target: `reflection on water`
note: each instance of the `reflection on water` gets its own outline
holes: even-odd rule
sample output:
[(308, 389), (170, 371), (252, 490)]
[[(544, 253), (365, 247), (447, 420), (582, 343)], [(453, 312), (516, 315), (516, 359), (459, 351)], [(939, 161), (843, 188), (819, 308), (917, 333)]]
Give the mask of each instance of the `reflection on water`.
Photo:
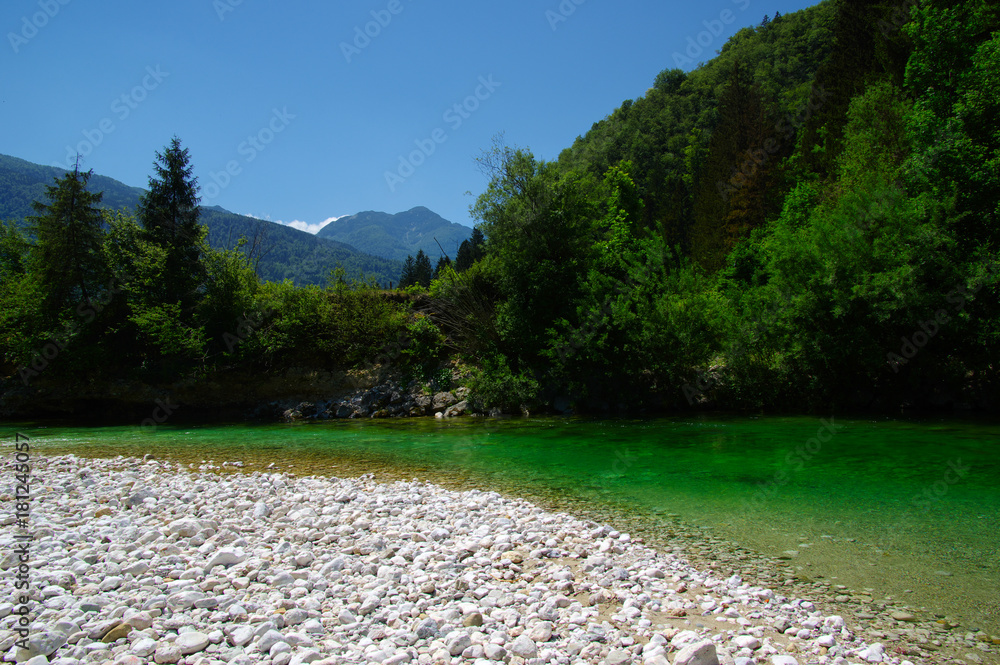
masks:
[(771, 417), (632, 420), (595, 420), (571, 418), (345, 421), (288, 425), (162, 426), (150, 435), (129, 427), (81, 428), (26, 427), (46, 451), (98, 456), (155, 454), (197, 464), (241, 460), (251, 469), (273, 468), (303, 474), (355, 475), (374, 471), (379, 478), (422, 478), (455, 487), (483, 487), (534, 499), (561, 509), (637, 519), (652, 529), (668, 529), (672, 517), (768, 555), (790, 556), (792, 567), (803, 575), (871, 592), (874, 597), (892, 596), (933, 613), (947, 614), (967, 625), (1000, 634), (1000, 427), (990, 423), (925, 423), (901, 421), (850, 421)]

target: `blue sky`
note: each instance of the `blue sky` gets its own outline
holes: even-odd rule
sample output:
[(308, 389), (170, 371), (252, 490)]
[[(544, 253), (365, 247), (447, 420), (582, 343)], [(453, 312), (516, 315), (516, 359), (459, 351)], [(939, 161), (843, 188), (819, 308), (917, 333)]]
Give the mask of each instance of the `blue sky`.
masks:
[(625, 100), (642, 96), (659, 73), (690, 49), (696, 56), (684, 69), (709, 58), (740, 27), (758, 24), (765, 14), (789, 13), (815, 3), (792, 0), (709, 0), (705, 2), (577, 0), (509, 0), (503, 3), (414, 0), (365, 0), (332, 2), (243, 0), (173, 0), (169, 3), (127, 0), (4, 0), (0, 15), (0, 116), (4, 130), (0, 151), (37, 163), (66, 165), (77, 150), (86, 154), (82, 167), (145, 188), (155, 155), (176, 133), (190, 152), (204, 203), (315, 231), (325, 220), (370, 209), (396, 213), (422, 204), (454, 222), (471, 225), (468, 207), (487, 184), (474, 160), (500, 131), (509, 143), (530, 148), (538, 158), (551, 159)]

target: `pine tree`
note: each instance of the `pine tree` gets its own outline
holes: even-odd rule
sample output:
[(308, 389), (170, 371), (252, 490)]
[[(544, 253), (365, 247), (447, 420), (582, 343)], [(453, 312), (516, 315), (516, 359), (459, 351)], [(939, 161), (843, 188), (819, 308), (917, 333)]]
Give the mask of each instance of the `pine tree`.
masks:
[(36, 241), (30, 255), (29, 266), (46, 296), (47, 308), (50, 314), (57, 315), (61, 311), (74, 308), (96, 297), (105, 286), (106, 266), (102, 252), (103, 235), (101, 213), (97, 207), (103, 194), (87, 192), (86, 186), (93, 171), (81, 173), (75, 168), (61, 179), (56, 179), (56, 185), (46, 187), (50, 204), (34, 202), (33, 206), (39, 215), (28, 218)]
[(472, 232), (470, 240), (472, 251), (473, 262), (478, 261), (485, 257), (486, 249), (486, 241), (483, 232), (478, 227), (474, 227)]
[(457, 272), (463, 272), (472, 266), (475, 260), (473, 248), (471, 242), (468, 240), (464, 240), (460, 246), (457, 254), (455, 267)]
[(404, 263), (402, 271), (399, 280), (399, 288), (404, 289), (416, 283), (415, 270), (415, 263), (412, 255), (408, 255)]
[(442, 255), (437, 263), (433, 273), (433, 279), (438, 279), (446, 268), (450, 267), (452, 262), (446, 255)]
[(419, 250), (414, 262), (414, 273), (415, 283), (419, 284), (423, 289), (429, 288), (433, 273), (429, 258), (422, 250)]
[(193, 304), (204, 281), (205, 273), (201, 245), (207, 230), (198, 223), (199, 203), (197, 182), (193, 175), (189, 151), (181, 148), (180, 139), (174, 136), (164, 153), (157, 152), (154, 164), (155, 176), (149, 179), (149, 190), (139, 202), (138, 216), (144, 228), (146, 239), (167, 250), (160, 298), (165, 302), (179, 302), (185, 307)]

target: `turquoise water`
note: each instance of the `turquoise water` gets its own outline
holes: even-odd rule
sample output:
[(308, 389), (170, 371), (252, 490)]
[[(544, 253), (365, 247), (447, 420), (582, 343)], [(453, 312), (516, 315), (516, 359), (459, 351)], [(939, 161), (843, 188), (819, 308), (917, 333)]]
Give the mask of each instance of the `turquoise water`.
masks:
[(500, 420), (464, 419), (445, 422), (426, 419), (384, 421), (338, 421), (289, 425), (166, 425), (149, 434), (132, 427), (91, 428), (19, 426), (44, 451), (96, 456), (152, 454), (196, 463), (244, 460), (248, 469), (273, 468), (301, 473), (354, 475), (370, 471), (388, 479), (418, 477), (454, 486), (489, 488), (534, 499), (556, 508), (640, 519), (654, 531), (661, 526), (665, 532), (677, 521), (769, 556), (783, 556), (801, 577), (826, 580), (878, 598), (899, 598), (929, 618), (943, 614), (965, 626), (1000, 634), (1000, 425), (992, 423), (837, 420), (831, 425), (809, 417), (617, 419), (545, 418)]

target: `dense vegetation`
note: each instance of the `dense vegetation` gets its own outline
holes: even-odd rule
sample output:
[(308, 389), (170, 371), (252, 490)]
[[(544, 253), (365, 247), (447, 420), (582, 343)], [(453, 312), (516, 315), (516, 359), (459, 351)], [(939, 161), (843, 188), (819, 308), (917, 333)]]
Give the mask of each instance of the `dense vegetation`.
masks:
[(488, 240), (486, 258), (461, 278), (437, 289), (445, 301), (478, 293), (492, 313), (487, 322), (467, 318), (467, 352), (483, 367), (479, 390), (512, 408), (540, 403), (607, 409), (713, 404), (734, 407), (808, 408), (913, 404), (995, 404), (999, 318), (997, 260), (1000, 201), (1000, 12), (984, 0), (909, 0), (895, 4), (834, 0), (739, 31), (712, 61), (691, 71), (665, 70), (643, 98), (626, 102), (551, 163), (535, 160), (529, 151), (499, 143), (480, 160), (491, 182), (473, 209)]
[(256, 240), (240, 237), (232, 249), (219, 250), (209, 247), (188, 152), (175, 138), (164, 152), (157, 154), (148, 190), (141, 198), (135, 214), (101, 208), (102, 196), (87, 189), (91, 174), (73, 170), (47, 188), (45, 202), (36, 202), (27, 235), (11, 222), (0, 227), (0, 347), (7, 383), (39, 386), (110, 385), (122, 379), (156, 384), (181, 379), (199, 381), (221, 372), (274, 370), (286, 367), (339, 367), (356, 365), (374, 357), (405, 332), (410, 317), (401, 305), (385, 300), (375, 282), (349, 281), (343, 268), (328, 275), (328, 286), (296, 287), (290, 280), (263, 283), (254, 270), (260, 248), (247, 249)]
[[(489, 183), (472, 208), (478, 233), (454, 259), (435, 266), (422, 250), (403, 267), (410, 298), (336, 278), (325, 288), (259, 282), (245, 250), (212, 251), (191, 225), (186, 155), (176, 142), (162, 155), (137, 220), (123, 214), (93, 214), (98, 202), (81, 194), (88, 174), (68, 173), (38, 210), (33, 244), (8, 225), (0, 241), (0, 339), (8, 373), (34, 367), (47, 345), (85, 347), (89, 352), (58, 355), (108, 376), (139, 370), (152, 380), (244, 366), (269, 371), (296, 366), (351, 368), (386, 362), (411, 375), (461, 367), (480, 405), (513, 411), (548, 407), (594, 411), (681, 408), (705, 404), (737, 408), (897, 407), (903, 404), (996, 405), (1000, 316), (998, 247), (1000, 236), (1000, 10), (984, 0), (907, 0), (896, 4), (826, 0), (815, 7), (740, 30), (712, 60), (689, 71), (665, 69), (644, 97), (626, 102), (550, 163), (500, 139), (478, 161)], [(74, 260), (56, 269), (44, 266), (57, 241), (78, 248)], [(185, 213), (170, 217), (156, 197), (162, 189)]]

